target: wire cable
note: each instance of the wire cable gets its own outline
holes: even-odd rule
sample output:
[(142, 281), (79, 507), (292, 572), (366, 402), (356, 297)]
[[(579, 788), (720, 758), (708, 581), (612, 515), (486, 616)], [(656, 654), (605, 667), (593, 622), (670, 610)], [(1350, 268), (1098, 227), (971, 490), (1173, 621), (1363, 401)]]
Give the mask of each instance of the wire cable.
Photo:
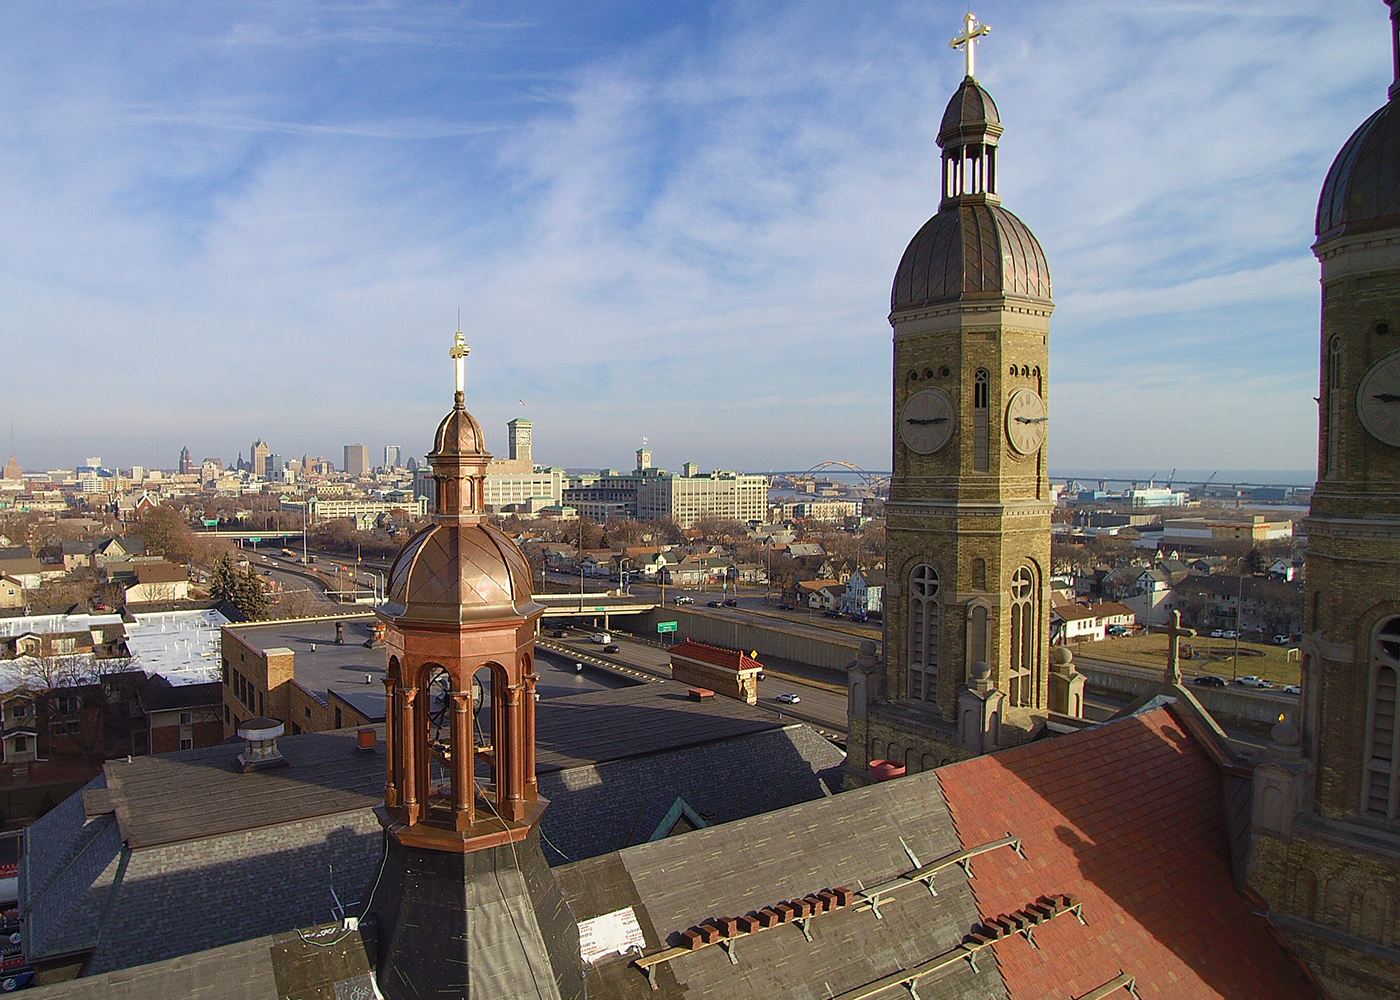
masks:
[[(498, 864), (499, 848), (493, 848), (493, 872), (503, 904), (522, 949), (531, 978), (540, 1000), (546, 1000), (535, 973), (529, 950), (524, 941), (506, 895), (500, 878)], [(523, 870), (521, 870), (513, 839), (508, 838), (507, 842), (510, 847), (514, 864), (518, 875), (524, 884)], [(497, 820), (506, 825), (487, 794), (480, 797), (486, 803)]]

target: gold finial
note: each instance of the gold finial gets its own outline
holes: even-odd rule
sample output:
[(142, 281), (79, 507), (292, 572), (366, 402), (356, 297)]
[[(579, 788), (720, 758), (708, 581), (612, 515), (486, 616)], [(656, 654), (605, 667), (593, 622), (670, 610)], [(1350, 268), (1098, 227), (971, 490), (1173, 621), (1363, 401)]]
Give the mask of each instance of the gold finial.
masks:
[(976, 15), (970, 12), (964, 17), (965, 29), (964, 34), (954, 37), (950, 42), (950, 47), (957, 49), (965, 49), (966, 59), (966, 75), (969, 79), (975, 76), (975, 50), (980, 38), (989, 34), (991, 30), (990, 25), (978, 24)]

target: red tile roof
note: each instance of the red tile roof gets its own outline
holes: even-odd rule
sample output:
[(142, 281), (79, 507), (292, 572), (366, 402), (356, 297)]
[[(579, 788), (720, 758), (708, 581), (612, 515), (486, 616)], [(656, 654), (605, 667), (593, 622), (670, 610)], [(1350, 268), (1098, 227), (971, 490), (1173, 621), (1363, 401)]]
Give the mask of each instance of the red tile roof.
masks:
[(733, 670), (762, 669), (762, 663), (741, 652), (712, 646), (688, 639), (668, 648), (668, 652), (672, 655), (697, 660), (711, 665)]
[(970, 848), (1013, 834), (1022, 838), (1026, 859), (1005, 850), (974, 859), (971, 886), (984, 919), (1013, 911), (1044, 894), (1068, 893), (1079, 897), (1088, 926), (1061, 919), (1034, 930), (1038, 951), (1018, 935), (994, 945), (1011, 1000), (1082, 996), (1124, 971), (1135, 976), (1142, 1000), (1208, 998), (1288, 1000), (1321, 996), (1232, 883), (1220, 770), (1168, 710), (1162, 709), (1078, 733), (947, 766), (937, 772), (963, 847)]

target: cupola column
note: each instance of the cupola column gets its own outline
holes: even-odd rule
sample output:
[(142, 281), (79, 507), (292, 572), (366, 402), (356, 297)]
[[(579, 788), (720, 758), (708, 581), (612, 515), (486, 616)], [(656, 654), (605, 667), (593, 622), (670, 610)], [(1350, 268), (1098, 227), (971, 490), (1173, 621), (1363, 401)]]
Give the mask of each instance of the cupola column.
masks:
[(395, 778), (401, 767), (401, 750), (397, 742), (400, 727), (396, 725), (397, 704), (396, 689), (397, 680), (393, 673), (392, 665), (383, 682), (386, 690), (385, 738), (386, 748), (389, 758), (385, 790), (385, 806), (392, 809), (399, 806), (398, 791)]
[(451, 694), (453, 712), (452, 719), (452, 750), (451, 763), (452, 803), (456, 830), (468, 830), (475, 821), (474, 739), (472, 719), (473, 697), (469, 690), (454, 690)]

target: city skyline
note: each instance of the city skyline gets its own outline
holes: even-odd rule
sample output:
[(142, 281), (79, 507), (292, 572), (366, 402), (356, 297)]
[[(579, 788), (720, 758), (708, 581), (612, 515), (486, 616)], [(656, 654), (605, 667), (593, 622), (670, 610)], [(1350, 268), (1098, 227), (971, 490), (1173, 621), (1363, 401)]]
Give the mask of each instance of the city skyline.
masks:
[[(409, 455), (450, 391), (438, 363), (460, 305), (471, 345), (466, 392), (497, 453), (523, 397), (542, 458), (573, 468), (613, 466), (646, 433), (657, 452), (713, 467), (761, 469), (841, 459), (879, 470), (889, 466), (888, 283), (908, 235), (937, 208), (937, 118), (963, 63), (946, 45), (966, 5), (943, 2), (858, 10), (795, 2), (758, 13), (721, 4), (609, 5), (585, 15), (560, 4), (522, 22), (502, 5), (357, 12), (300, 5), (192, 10), (152, 4), (61, 15), (14, 8), (1, 13), (6, 145), (0, 177), (9, 193), (0, 243), (13, 364), (48, 378), (23, 381), (7, 399), (23, 464), (54, 468), (81, 449), (133, 465), (172, 465), (181, 446), (227, 458), (269, 426), (301, 427), (302, 451), (334, 457), (347, 439), (398, 441)], [(1351, 128), (1384, 100), (1388, 62), (1379, 3), (1244, 2), (1224, 13), (1176, 1), (1133, 11), (1067, 0), (1030, 9), (990, 0), (976, 10), (992, 28), (978, 72), (1002, 108), (1005, 198), (1043, 240), (1057, 286), (1050, 369), (1051, 466), (1312, 467), (1315, 453), (1317, 267), (1307, 252), (1319, 178)], [(55, 383), (79, 390), (60, 413), (52, 404)]]

